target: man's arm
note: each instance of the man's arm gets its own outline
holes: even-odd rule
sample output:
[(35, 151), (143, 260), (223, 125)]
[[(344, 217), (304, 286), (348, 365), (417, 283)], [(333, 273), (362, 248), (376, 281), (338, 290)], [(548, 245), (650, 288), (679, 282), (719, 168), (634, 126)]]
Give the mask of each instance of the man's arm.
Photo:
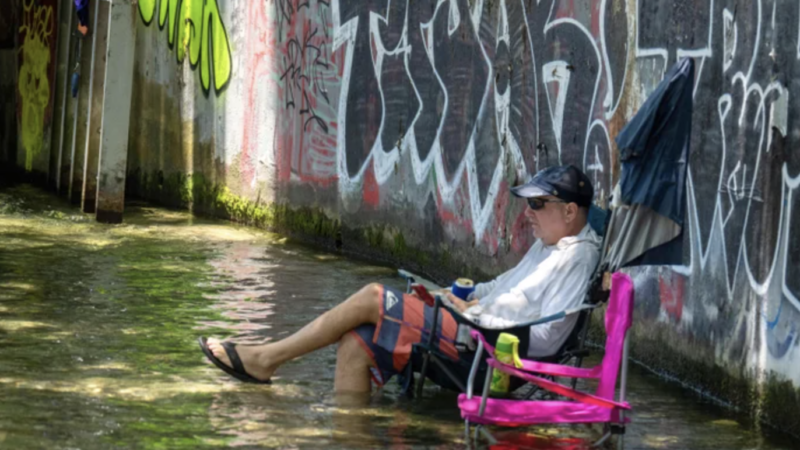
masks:
[[(591, 261), (577, 260), (573, 258), (566, 258), (553, 265), (544, 265), (508, 292), (497, 297), (491, 305), (482, 305), (469, 311), (469, 315), (478, 317), (480, 325), (489, 328), (505, 328), (554, 314), (581, 304), (592, 273)], [(561, 321), (533, 326), (531, 338), (546, 342), (551, 340), (554, 333), (560, 336), (561, 330), (552, 331), (553, 324)]]
[[(583, 263), (568, 272), (553, 290), (551, 299), (543, 303), (541, 313), (542, 317), (552, 315), (581, 305), (589, 285), (593, 268), (587, 264)], [(529, 356), (548, 356), (557, 352), (558, 348), (574, 326), (577, 315), (572, 315), (562, 319), (530, 327), (530, 339), (528, 351)]]
[(478, 299), (474, 299), (469, 301), (465, 301), (456, 296), (450, 292), (446, 292), (445, 298), (452, 304), (454, 308), (463, 313), (469, 308), (478, 304)]
[(475, 290), (468, 296), (468, 300), (483, 298), (487, 296), (493, 290), (502, 279), (510, 274), (514, 269), (512, 268), (498, 276), (494, 279), (483, 283), (479, 283), (475, 285)]

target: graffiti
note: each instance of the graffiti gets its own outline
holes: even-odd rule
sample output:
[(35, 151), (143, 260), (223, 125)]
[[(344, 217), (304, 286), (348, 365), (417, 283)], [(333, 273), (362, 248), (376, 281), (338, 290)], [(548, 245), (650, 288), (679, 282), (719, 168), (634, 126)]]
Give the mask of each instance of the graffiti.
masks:
[[(279, 157), (287, 166), (283, 180), (338, 181), (338, 196), (347, 203), (380, 209), (387, 197), (400, 197), (438, 215), (433, 219), (466, 234), (493, 255), (508, 235), (524, 232), (503, 191), (508, 184), (549, 165), (571, 163), (583, 168), (595, 183), (598, 203), (605, 203), (616, 175), (613, 138), (678, 59), (691, 56), (696, 63), (685, 263), (661, 280), (658, 320), (703, 322), (718, 336), (732, 333), (755, 342), (763, 330), (768, 354), (778, 359), (797, 354), (800, 341), (800, 257), (794, 249), (800, 248), (798, 192), (800, 158), (788, 141), (799, 132), (787, 118), (797, 102), (800, 80), (790, 75), (800, 58), (800, 2), (679, 1), (676, 6), (655, 0), (597, 1), (340, 0), (322, 1), (275, 0), (276, 58), (283, 117), (278, 120)], [(724, 358), (747, 360), (741, 338), (720, 339)], [(759, 299), (743, 305), (739, 298)]]
[(681, 321), (683, 309), (685, 278), (681, 277), (666, 277), (658, 275), (659, 289), (659, 296), (661, 304), (661, 309), (668, 317), (677, 322)]
[(284, 111), (282, 119), (278, 121), (280, 146), (285, 156), (278, 159), (287, 163), (279, 171), (279, 177), (284, 179), (294, 177), (304, 181), (328, 184), (335, 180), (335, 156), (332, 150), (335, 141), (337, 122), (335, 105), (338, 99), (339, 71), (340, 64), (331, 48), (333, 42), (330, 3), (323, 0), (274, 0), (276, 27), (276, 61), (281, 105)]
[[(645, 320), (663, 322), (713, 348), (721, 363), (748, 368), (761, 363), (782, 369), (796, 363), (800, 350), (800, 218), (800, 155), (797, 151), (798, 124), (789, 117), (800, 104), (800, 2), (755, 1), (559, 0), (263, 0), (242, 5), (242, 53), (244, 109), (240, 170), (250, 189), (275, 174), (278, 190), (298, 189), (296, 197), (337, 210), (344, 220), (390, 220), (402, 213), (421, 241), (474, 247), (476, 255), (512, 259), (525, 251), (531, 239), (519, 204), (510, 199), (507, 188), (539, 169), (559, 163), (582, 167), (595, 183), (598, 204), (605, 203), (619, 174), (613, 138), (680, 57), (695, 58), (694, 110), (689, 169), (684, 264), (643, 273), (652, 286), (652, 298), (642, 298)], [(215, 2), (185, 3), (140, 1), (142, 16), (148, 24), (158, 19), (179, 59), (202, 48), (186, 34), (197, 23), (221, 25)], [(209, 16), (209, 20), (182, 20), (188, 15)], [(210, 62), (201, 51), (198, 64)]]
[(23, 3), (23, 23), (19, 30), (25, 37), (20, 49), (22, 60), (20, 68), (18, 85), (21, 102), (21, 128), (20, 139), (26, 155), (25, 160), (25, 170), (32, 171), (34, 157), (42, 150), (44, 135), (45, 112), (49, 102), (50, 94), (50, 85), (48, 75), (48, 68), (51, 58), (51, 50), (49, 46), (49, 39), (53, 32), (52, 13), (54, 9), (50, 6), (38, 6), (31, 0)]
[[(307, 116), (303, 124), (303, 131), (307, 131), (310, 125), (319, 126), (324, 133), (328, 133), (328, 126), (325, 120), (316, 113), (315, 106), (318, 100), (330, 104), (328, 93), (325, 83), (324, 72), (330, 69), (329, 31), (323, 26), (309, 22), (310, 26), (304, 29), (304, 33), (301, 37), (295, 35), (285, 38), (284, 53), (282, 59), (283, 70), (280, 77), (287, 87), (284, 91), (284, 107), (288, 109), (298, 109), (298, 114)], [(297, 14), (291, 1), (283, 0), (275, 3), (278, 7), (279, 32), (285, 27), (284, 20), (290, 20), (293, 14)], [(324, 14), (323, 9), (327, 10), (328, 3), (321, 1), (316, 3), (319, 14)], [(298, 9), (306, 8), (310, 10), (312, 6), (307, 2), (297, 6)]]
[[(597, 182), (602, 198), (609, 190), (611, 144), (606, 122), (616, 111), (624, 77), (611, 68), (611, 61), (624, 68), (626, 63), (601, 51), (606, 41), (605, 15), (616, 25), (625, 25), (625, 10), (602, 1), (596, 7), (584, 1), (582, 8), (602, 19), (588, 26), (574, 18), (577, 11), (556, 1), (532, 2), (503, 0), (491, 6), (482, 1), (369, 2), (333, 0), (334, 50), (343, 49), (346, 56), (338, 111), (337, 164), (340, 188), (344, 197), (360, 194), (368, 170), (380, 186), (393, 178), (402, 153), (408, 152), (415, 181), (420, 185), (435, 179), (434, 188), (445, 207), (466, 191), (469, 205), (468, 215), (476, 240), (481, 240), (492, 222), (499, 187), (508, 166), (520, 179), (526, 172), (557, 163), (574, 163), (587, 169)], [(614, 41), (611, 49), (623, 54), (624, 39)]]
[(199, 65), (202, 88), (206, 94), (210, 91), (212, 71), (215, 91), (219, 93), (226, 87), (231, 78), (232, 66), (232, 58), (227, 32), (220, 16), (217, 0), (159, 0), (140, 0), (138, 4), (141, 17), (146, 25), (151, 25), (158, 5), (158, 22), (160, 30), (166, 27), (169, 47), (174, 49), (178, 63), (182, 63), (188, 53), (191, 66), (195, 70)]
[[(762, 317), (766, 326), (767, 348), (773, 356), (781, 358), (797, 343), (800, 303), (788, 284), (793, 266), (786, 263), (786, 255), (798, 238), (789, 232), (794, 188), (787, 164), (791, 160), (782, 148), (787, 135), (786, 112), (789, 101), (789, 89), (783, 83), (789, 80), (777, 76), (770, 69), (778, 56), (794, 53), (793, 44), (777, 38), (776, 20), (777, 2), (758, 1), (747, 6), (710, 2), (696, 25), (700, 31), (707, 31), (709, 38), (705, 48), (695, 50), (708, 71), (699, 73), (695, 89), (696, 122), (709, 128), (702, 135), (701, 144), (718, 148), (718, 153), (694, 152), (690, 166), (690, 263), (682, 270), (693, 280), (716, 280), (715, 292), (722, 293), (706, 304), (706, 311), (717, 318), (717, 312), (746, 295), (754, 295), (764, 299), (745, 314), (715, 321), (715, 328), (726, 329), (726, 333), (755, 336), (761, 327), (747, 317)], [(666, 57), (688, 52), (669, 43), (661, 51)], [(721, 19), (722, 38), (717, 43), (712, 39), (715, 17)], [(799, 13), (796, 7), (784, 12), (794, 16)], [(735, 354), (740, 350), (732, 345), (728, 350)], [(724, 74), (721, 79), (712, 76), (716, 73)], [(739, 26), (746, 22), (756, 27)]]

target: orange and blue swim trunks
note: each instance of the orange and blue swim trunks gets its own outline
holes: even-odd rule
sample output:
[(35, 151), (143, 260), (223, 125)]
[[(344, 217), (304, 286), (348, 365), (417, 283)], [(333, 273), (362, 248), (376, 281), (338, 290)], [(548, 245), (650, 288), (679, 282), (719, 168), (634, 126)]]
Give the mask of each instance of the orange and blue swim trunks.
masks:
[(383, 286), (380, 320), (375, 324), (362, 325), (351, 331), (361, 344), (373, 361), (372, 379), (379, 386), (383, 386), (396, 374), (408, 374), (409, 364), (418, 359), (412, 344), (428, 341), (431, 332), (434, 332), (433, 347), (456, 363), (462, 357), (455, 346), (457, 331), (457, 323), (448, 311), (441, 308), (437, 323), (433, 324), (434, 309), (415, 296), (401, 292), (388, 286)]

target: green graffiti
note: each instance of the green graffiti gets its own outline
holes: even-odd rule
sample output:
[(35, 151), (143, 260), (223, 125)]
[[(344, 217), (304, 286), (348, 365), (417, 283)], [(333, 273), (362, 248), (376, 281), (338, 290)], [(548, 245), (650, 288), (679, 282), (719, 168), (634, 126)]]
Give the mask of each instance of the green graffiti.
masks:
[(138, 4), (142, 19), (148, 26), (152, 23), (158, 2), (158, 23), (161, 30), (167, 27), (168, 45), (175, 50), (178, 63), (183, 62), (188, 52), (190, 62), (193, 69), (200, 67), (200, 77), (204, 91), (208, 92), (210, 88), (212, 65), (215, 91), (219, 93), (227, 84), (230, 79), (232, 70), (232, 60), (228, 36), (220, 16), (217, 0), (140, 0)]
[(45, 111), (49, 102), (50, 90), (47, 69), (50, 62), (50, 50), (47, 43), (52, 33), (52, 27), (51, 20), (52, 6), (34, 6), (34, 0), (29, 2), (24, 2), (24, 21), (19, 31), (25, 34), (25, 40), (21, 46), (22, 62), (20, 68), (18, 86), (21, 102), (21, 142), (26, 154), (25, 169), (31, 172), (34, 158), (42, 149), (43, 141)]

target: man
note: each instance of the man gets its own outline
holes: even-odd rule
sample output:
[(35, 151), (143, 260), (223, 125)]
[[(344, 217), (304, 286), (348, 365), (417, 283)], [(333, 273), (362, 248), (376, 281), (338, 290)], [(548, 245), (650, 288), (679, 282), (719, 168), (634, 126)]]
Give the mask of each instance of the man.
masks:
[[(334, 389), (338, 392), (370, 392), (370, 379), (383, 386), (394, 374), (402, 373), (409, 367), (413, 343), (419, 342), (433, 332), (440, 349), (455, 360), (461, 357), (455, 347), (457, 329), (456, 320), (445, 310), (435, 327), (432, 322), (432, 309), (416, 297), (379, 284), (370, 284), (290, 336), (277, 342), (254, 346), (239, 346), (214, 339), (200, 339), (201, 348), (212, 362), (227, 373), (243, 381), (266, 384), (277, 368), (285, 362), (331, 344), (339, 342)], [(525, 184), (512, 188), (512, 193), (527, 200), (526, 216), (537, 240), (517, 266), (490, 282), (477, 285), (474, 295), (467, 302), (447, 293), (447, 297), (457, 310), (486, 328), (504, 328), (577, 306), (581, 303), (599, 257), (599, 239), (586, 221), (594, 190), (586, 175), (572, 165), (544, 169)], [(577, 318), (573, 317), (532, 327), (528, 356), (532, 357), (552, 355), (565, 342)]]

